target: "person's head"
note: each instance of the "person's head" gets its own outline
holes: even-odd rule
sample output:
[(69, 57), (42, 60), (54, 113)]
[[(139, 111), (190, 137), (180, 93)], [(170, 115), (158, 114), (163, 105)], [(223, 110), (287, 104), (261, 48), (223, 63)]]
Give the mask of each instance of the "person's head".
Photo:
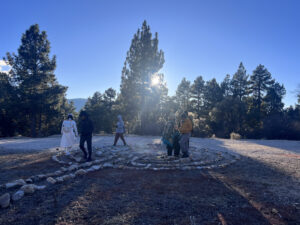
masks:
[(188, 117), (188, 112), (186, 111), (184, 111), (181, 116), (182, 119), (184, 119)]
[(69, 120), (73, 120), (73, 115), (72, 114), (68, 114), (67, 119)]
[(79, 116), (81, 120), (82, 119), (83, 120), (88, 119), (88, 115), (86, 111), (81, 111)]
[(117, 117), (119, 121), (122, 121), (122, 117), (123, 116), (119, 115)]

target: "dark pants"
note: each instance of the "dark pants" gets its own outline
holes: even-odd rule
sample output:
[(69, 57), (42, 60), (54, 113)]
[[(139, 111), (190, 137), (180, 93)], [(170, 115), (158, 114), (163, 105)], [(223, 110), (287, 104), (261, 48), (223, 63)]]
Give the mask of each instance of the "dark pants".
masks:
[(83, 152), (85, 156), (86, 157), (87, 157), (87, 153), (85, 147), (84, 148), (84, 143), (87, 142), (88, 153), (88, 155), (89, 153), (88, 158), (91, 158), (92, 154), (92, 137), (91, 135), (85, 136), (87, 135), (81, 135), (80, 138), (80, 148)]
[(119, 138), (121, 138), (121, 140), (122, 140), (124, 145), (127, 145), (123, 135), (123, 133), (116, 133), (114, 143), (114, 145), (116, 145)]
[(178, 135), (174, 135), (172, 139), (173, 145), (174, 146), (167, 145), (168, 155), (171, 156), (172, 154), (174, 149), (174, 156), (179, 156), (180, 150), (179, 137)]

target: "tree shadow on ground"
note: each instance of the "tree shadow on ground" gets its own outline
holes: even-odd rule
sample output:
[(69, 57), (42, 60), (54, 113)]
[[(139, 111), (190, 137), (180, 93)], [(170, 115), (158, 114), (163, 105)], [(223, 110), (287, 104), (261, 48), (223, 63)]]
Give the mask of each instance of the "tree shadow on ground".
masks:
[(26, 179), (33, 175), (37, 175), (45, 173), (53, 172), (60, 168), (58, 164), (51, 159), (52, 154), (48, 152), (48, 153), (43, 152), (41, 153), (27, 153), (0, 155), (0, 185), (20, 178)]

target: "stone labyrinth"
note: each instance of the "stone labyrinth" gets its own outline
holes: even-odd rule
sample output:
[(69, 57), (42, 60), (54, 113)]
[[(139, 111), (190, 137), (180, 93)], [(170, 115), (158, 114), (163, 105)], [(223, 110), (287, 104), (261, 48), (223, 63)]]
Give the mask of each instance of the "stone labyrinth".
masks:
[[(165, 146), (160, 143), (148, 143), (144, 145), (122, 146), (118, 146), (104, 145), (93, 149), (94, 160), (91, 164), (99, 164), (100, 168), (104, 168), (108, 167), (122, 169), (151, 170), (181, 170), (204, 169), (210, 169), (220, 167), (222, 168), (236, 161), (240, 157), (236, 154), (230, 153), (226, 151), (217, 151), (212, 149), (190, 146), (189, 150), (190, 154), (190, 158), (179, 158), (167, 156)], [(53, 157), (54, 160), (62, 164), (74, 164), (84, 162), (81, 151), (78, 149), (72, 152), (71, 156), (59, 155)]]
[[(128, 146), (114, 146), (104, 142), (93, 148), (93, 161), (87, 163), (82, 157), (82, 153), (80, 149), (73, 149), (69, 155), (62, 154), (59, 150), (52, 156), (52, 160), (58, 163), (58, 169), (54, 172), (34, 175), (25, 179), (20, 179), (0, 185), (9, 191), (0, 197), (0, 203), (2, 208), (8, 207), (11, 200), (16, 201), (20, 200), (25, 194), (31, 194), (38, 190), (42, 190), (52, 185), (63, 182), (76, 177), (84, 175), (89, 172), (95, 171), (105, 168), (144, 170), (153, 170), (157, 171), (164, 170), (186, 170), (223, 168), (235, 162), (241, 157), (238, 154), (227, 151), (219, 151), (212, 149), (201, 147), (201, 143), (192, 143), (189, 150), (190, 158), (178, 158), (167, 156), (165, 147), (158, 138), (153, 140), (144, 139), (140, 142), (138, 138)], [(15, 192), (16, 188), (20, 189)]]

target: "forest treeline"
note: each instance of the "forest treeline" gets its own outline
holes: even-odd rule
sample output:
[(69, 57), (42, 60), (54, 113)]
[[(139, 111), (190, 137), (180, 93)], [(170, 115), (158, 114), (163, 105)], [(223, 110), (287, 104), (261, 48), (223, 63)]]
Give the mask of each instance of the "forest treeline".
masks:
[[(203, 76), (198, 76), (192, 81), (183, 78), (176, 91), (175, 96), (169, 96), (167, 86), (163, 74), (158, 72), (164, 67), (164, 52), (158, 48), (158, 33), (152, 34), (145, 20), (141, 27), (134, 35), (123, 66), (120, 89), (119, 93), (111, 87), (102, 92), (97, 92), (89, 98), (84, 107), (94, 123), (95, 131), (111, 133), (115, 130), (116, 115), (122, 114), (126, 123), (126, 132), (144, 135), (160, 135), (166, 122), (174, 114), (178, 117), (183, 112), (187, 110), (193, 120), (194, 127), (192, 136), (203, 137), (209, 137), (213, 136), (227, 138), (232, 134), (246, 138), (291, 139), (300, 139), (300, 95), (298, 95), (298, 102), (295, 106), (285, 107), (282, 100), (286, 92), (283, 84), (278, 83), (264, 65), (258, 65), (249, 75), (242, 62), (237, 67), (237, 71), (232, 75), (227, 74), (222, 82), (218, 82), (214, 79), (205, 80)], [(44, 136), (59, 133), (61, 123), (68, 112), (77, 115), (73, 105), (67, 103), (66, 96), (67, 87), (60, 85), (56, 80), (54, 72), (56, 65), (56, 56), (50, 57), (50, 44), (44, 31), (40, 31), (38, 25), (32, 25), (23, 35), (17, 55), (8, 53), (4, 59), (12, 68), (8, 73), (0, 73), (0, 114), (0, 136), (10, 136), (18, 134), (28, 136)]]

